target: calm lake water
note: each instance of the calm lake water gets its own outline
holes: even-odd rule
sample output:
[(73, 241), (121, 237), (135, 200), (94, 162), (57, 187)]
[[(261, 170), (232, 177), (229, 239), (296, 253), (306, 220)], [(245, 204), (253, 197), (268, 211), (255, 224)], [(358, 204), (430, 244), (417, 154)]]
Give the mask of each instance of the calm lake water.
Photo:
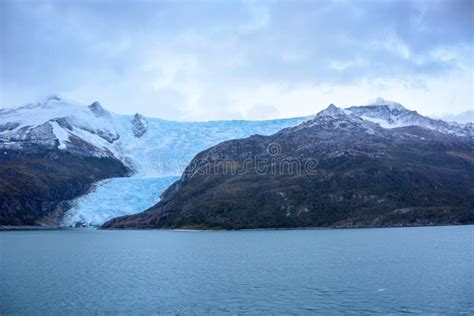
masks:
[(157, 231), (114, 231), (80, 230), (0, 232), (0, 314), (76, 314), (227, 313), (332, 313), (440, 313), (445, 314), (474, 313), (474, 226), (372, 229), (193, 232)]

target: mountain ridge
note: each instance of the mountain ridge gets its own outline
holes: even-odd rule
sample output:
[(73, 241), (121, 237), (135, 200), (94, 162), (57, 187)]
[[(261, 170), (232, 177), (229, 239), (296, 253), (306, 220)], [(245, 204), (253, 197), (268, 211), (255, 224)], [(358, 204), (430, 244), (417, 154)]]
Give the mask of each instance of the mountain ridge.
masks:
[[(99, 182), (97, 191), (112, 195), (103, 201), (91, 200), (99, 197), (90, 193), (83, 198), (73, 201), (71, 210), (67, 214), (65, 225), (73, 225), (79, 221), (99, 225), (114, 215), (125, 215), (140, 208), (147, 209), (158, 201), (159, 191), (143, 199), (143, 203), (132, 208), (125, 204), (114, 205), (112, 201), (118, 187), (125, 187), (137, 192), (130, 192), (131, 199), (139, 201), (141, 190), (146, 189), (146, 184), (159, 183), (160, 187), (165, 184), (158, 178), (167, 176), (166, 181), (172, 181), (172, 177), (179, 176), (197, 153), (221, 142), (236, 138), (246, 137), (253, 134), (270, 135), (282, 129), (294, 126), (306, 121), (311, 121), (311, 117), (256, 121), (234, 120), (228, 121), (182, 122), (146, 117), (138, 113), (134, 115), (122, 115), (108, 111), (98, 101), (86, 106), (54, 96), (17, 108), (0, 110), (0, 150), (15, 151), (20, 155), (38, 148), (47, 148), (54, 151), (65, 152), (85, 158), (90, 157), (104, 158), (119, 162), (131, 171), (121, 175), (130, 174), (136, 181), (130, 182), (130, 187), (121, 179)], [(396, 102), (377, 100), (375, 105), (342, 109), (332, 105), (329, 110), (337, 113), (356, 117), (363, 116), (368, 129), (375, 132), (380, 124), (390, 128), (415, 124), (424, 124), (426, 128), (464, 137), (472, 137), (472, 125), (451, 124), (424, 117), (413, 111), (409, 111)], [(104, 212), (97, 208), (100, 206), (110, 211)]]
[[(104, 229), (157, 228), (237, 229), (254, 228), (407, 226), (474, 223), (474, 190), (468, 187), (474, 180), (474, 140), (470, 137), (436, 131), (433, 125), (384, 128), (378, 124), (331, 105), (313, 118), (294, 127), (288, 127), (271, 136), (251, 136), (247, 138), (227, 141), (199, 153), (188, 166), (179, 180), (172, 185), (162, 194), (160, 202), (143, 213), (115, 218), (102, 225)], [(300, 168), (299, 172), (287, 174), (274, 171), (276, 166), (288, 166), (287, 161)], [(313, 162), (314, 170), (303, 169), (309, 162)], [(266, 172), (262, 173), (258, 162), (263, 162)], [(402, 111), (401, 107), (392, 107), (392, 111)]]

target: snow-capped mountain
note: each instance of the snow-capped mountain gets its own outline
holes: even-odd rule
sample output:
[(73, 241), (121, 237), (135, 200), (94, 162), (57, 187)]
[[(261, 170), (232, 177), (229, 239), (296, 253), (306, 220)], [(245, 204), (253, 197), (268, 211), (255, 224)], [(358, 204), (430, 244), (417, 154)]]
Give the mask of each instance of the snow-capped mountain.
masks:
[(68, 225), (78, 222), (85, 222), (98, 225), (115, 216), (130, 214), (143, 210), (155, 204), (160, 193), (178, 177), (196, 154), (223, 141), (250, 136), (254, 134), (271, 135), (285, 128), (297, 125), (305, 121), (309, 124), (335, 124), (334, 128), (346, 128), (348, 124), (358, 124), (365, 127), (368, 133), (376, 133), (384, 129), (414, 125), (448, 134), (464, 137), (474, 137), (474, 129), (473, 124), (448, 123), (441, 120), (435, 120), (406, 109), (398, 103), (378, 99), (371, 104), (342, 109), (332, 105), (317, 115), (328, 119), (314, 121), (309, 117), (261, 121), (244, 121), (178, 122), (146, 117), (140, 114), (130, 115), (120, 115), (107, 111), (97, 101), (88, 106), (53, 96), (35, 103), (12, 109), (0, 109), (0, 148), (20, 151), (27, 151), (36, 146), (48, 147), (82, 156), (103, 157), (110, 157), (118, 159), (133, 171), (132, 177), (111, 179), (100, 182), (96, 185), (95, 191), (76, 200), (72, 208), (65, 217), (64, 223)]
[(13, 109), (0, 109), (0, 148), (27, 149), (34, 145), (54, 147), (87, 156), (120, 156), (118, 149), (114, 144), (120, 137), (116, 130), (112, 115), (96, 102), (87, 107), (71, 101), (65, 101), (56, 96), (52, 96), (41, 101)]
[[(316, 227), (363, 227), (474, 224), (474, 191), (468, 189), (474, 181), (474, 138), (445, 134), (419, 126), (407, 126), (396, 128), (386, 128), (331, 105), (312, 119), (293, 127), (286, 128), (270, 136), (255, 136), (227, 141), (200, 152), (187, 167), (182, 176), (162, 194), (160, 202), (143, 212), (113, 219), (103, 224), (101, 228), (126, 229), (164, 228), (173, 229), (238, 229)], [(407, 111), (398, 106), (383, 105), (391, 112)], [(234, 169), (222, 168), (223, 164)]]
[(120, 115), (107, 111), (97, 102), (87, 106), (53, 96), (38, 102), (14, 109), (0, 109), (0, 148), (27, 149), (33, 145), (48, 146), (87, 156), (113, 156), (119, 159), (132, 169), (137, 176), (178, 176), (196, 153), (225, 140), (244, 137), (253, 134), (272, 134), (283, 128), (298, 124), (307, 118), (299, 118), (263, 121), (244, 121), (182, 122), (171, 121), (154, 118), (147, 118), (140, 114), (130, 115)]
[(329, 107), (321, 111), (312, 119), (295, 126), (282, 131), (282, 133), (304, 130), (310, 127), (313, 128), (331, 130), (331, 133), (349, 131), (353, 129), (364, 130), (369, 134), (382, 134), (385, 129), (379, 124), (352, 114), (347, 110), (339, 108), (332, 104)]
[(461, 136), (474, 137), (474, 123), (461, 124), (453, 122), (447, 122), (438, 119), (434, 119), (421, 115), (415, 111), (408, 110), (399, 103), (378, 98), (372, 103), (368, 105), (350, 107), (344, 110), (348, 114), (354, 115), (366, 120), (376, 123), (385, 128), (392, 128), (408, 126), (419, 126), (434, 130), (446, 134)]
[[(146, 117), (138, 113), (132, 116), (112, 113), (103, 108), (98, 101), (88, 106), (84, 106), (75, 102), (63, 100), (56, 96), (52, 96), (41, 101), (13, 109), (0, 109), (0, 148), (27, 148), (33, 145), (49, 146), (83, 155), (100, 156), (114, 156), (122, 161), (142, 176), (177, 176), (197, 152), (227, 139), (240, 138), (256, 133), (265, 135), (273, 133), (283, 128), (296, 125), (310, 118), (301, 118), (261, 121), (246, 121), (178, 122)], [(433, 119), (404, 108), (401, 104), (378, 98), (371, 104), (340, 109), (332, 104), (318, 115), (347, 114), (378, 124), (384, 128), (392, 128), (408, 126), (419, 126), (447, 134), (459, 136), (474, 137), (474, 123), (462, 124)]]

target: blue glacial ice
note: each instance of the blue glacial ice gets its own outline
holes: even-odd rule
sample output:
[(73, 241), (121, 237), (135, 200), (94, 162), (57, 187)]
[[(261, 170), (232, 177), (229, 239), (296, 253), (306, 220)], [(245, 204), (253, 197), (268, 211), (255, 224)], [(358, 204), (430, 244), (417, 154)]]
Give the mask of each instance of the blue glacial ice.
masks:
[(114, 178), (105, 180), (97, 183), (96, 187), (92, 189), (90, 193), (79, 198), (73, 202), (73, 207), (68, 211), (63, 220), (65, 226), (73, 225), (78, 222), (82, 222), (97, 226), (112, 218), (119, 216), (137, 213), (143, 211), (156, 203), (159, 199), (160, 194), (172, 183), (178, 179), (178, 177), (142, 177)]

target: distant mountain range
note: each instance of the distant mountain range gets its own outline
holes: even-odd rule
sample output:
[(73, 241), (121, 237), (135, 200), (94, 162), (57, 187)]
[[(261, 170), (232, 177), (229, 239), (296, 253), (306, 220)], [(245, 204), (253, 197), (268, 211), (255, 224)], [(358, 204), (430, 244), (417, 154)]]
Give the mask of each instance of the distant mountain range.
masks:
[[(132, 115), (120, 115), (107, 111), (98, 102), (85, 106), (53, 96), (38, 102), (17, 108), (0, 109), (0, 145), (2, 166), (0, 172), (0, 225), (77, 225), (98, 225), (116, 216), (132, 214), (153, 206), (159, 199), (159, 194), (181, 174), (197, 153), (223, 141), (250, 136), (254, 134), (271, 135), (285, 128), (298, 125), (313, 118), (311, 117), (263, 121), (176, 122), (146, 117), (140, 114)], [(372, 104), (344, 109), (330, 107), (325, 111), (356, 118), (388, 131), (406, 126), (417, 126), (468, 142), (474, 137), (474, 124), (449, 123), (425, 117), (404, 108), (400, 104), (379, 99)], [(123, 192), (127, 192), (126, 199)]]

